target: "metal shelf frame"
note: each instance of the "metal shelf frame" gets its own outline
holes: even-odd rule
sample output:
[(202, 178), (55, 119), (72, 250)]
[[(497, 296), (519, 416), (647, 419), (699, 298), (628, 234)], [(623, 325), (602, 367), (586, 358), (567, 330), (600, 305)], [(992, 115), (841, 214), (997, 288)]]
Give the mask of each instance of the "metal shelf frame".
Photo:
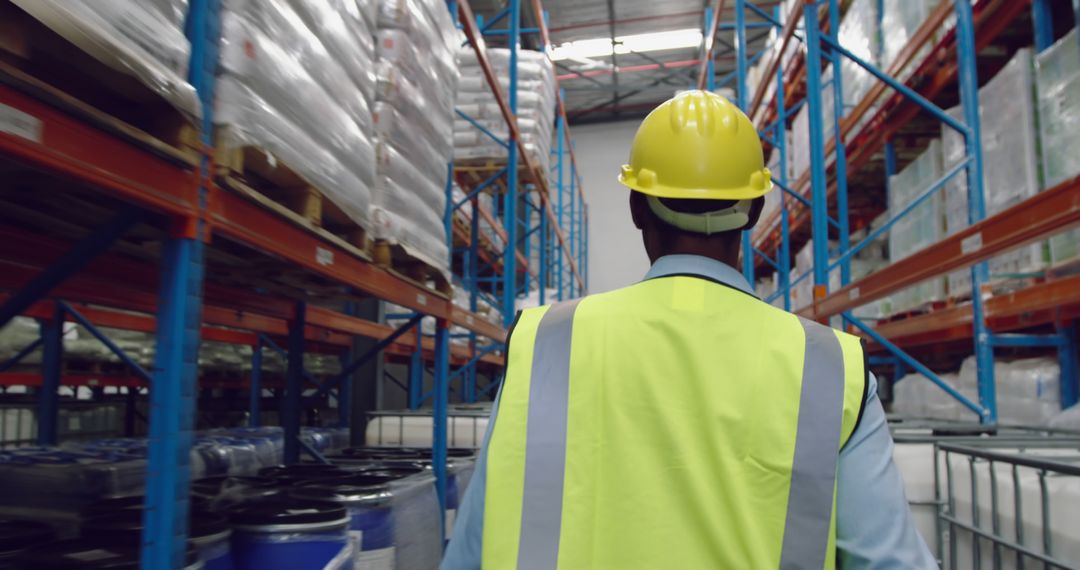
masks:
[[(411, 404), (431, 398), (434, 410), (433, 461), (440, 503), (446, 499), (447, 415), (451, 382), (461, 379), (460, 396), (468, 402), (497, 386), (476, 387), (477, 368), (500, 366), (522, 272), (527, 292), (531, 281), (558, 288), (560, 298), (584, 294), (587, 289), (587, 210), (560, 96), (558, 119), (558, 180), (553, 185), (524, 152), (515, 120), (516, 77), (511, 78), (510, 97), (504, 96), (486, 58), (483, 41), (467, 1), (449, 2), (478, 55), (510, 129), (508, 181), (497, 213), (474, 207), (468, 238), (470, 309), (458, 308), (451, 300), (370, 262), (341, 240), (307, 229), (218, 186), (213, 181), (212, 115), (217, 57), (220, 0), (191, 0), (185, 29), (193, 50), (188, 76), (202, 103), (202, 146), (196, 161), (188, 162), (126, 133), (105, 128), (65, 101), (42, 100), (9, 76), (0, 76), (0, 106), (35, 125), (37, 136), (0, 131), (0, 156), (123, 203), (113, 218), (73, 245), (16, 229), (0, 228), (6, 238), (0, 250), (0, 285), (13, 292), (0, 297), (0, 327), (21, 314), (40, 319), (42, 336), (0, 366), (0, 385), (40, 386), (40, 444), (56, 444), (55, 420), (61, 385), (114, 385), (135, 389), (150, 386), (149, 440), (142, 564), (145, 568), (180, 568), (185, 550), (190, 448), (193, 440), (198, 373), (198, 347), (201, 339), (253, 346), (253, 372), (247, 382), (253, 425), (257, 425), (264, 385), (261, 364), (264, 349), (287, 356), (282, 423), (285, 430), (285, 460), (296, 463), (304, 453), (325, 461), (299, 440), (301, 410), (306, 398), (337, 394), (342, 420), (348, 420), (348, 389), (353, 371), (372, 359), (390, 356), (409, 359), (415, 370), (431, 362), (435, 388), (426, 396), (410, 385)], [(285, 296), (228, 287), (205, 279), (207, 253), (220, 243), (236, 244), (321, 281), (333, 283), (349, 296), (378, 298), (412, 311), (399, 327), (372, 321)], [(68, 320), (80, 323), (123, 361), (132, 374), (101, 379), (63, 371), (62, 327)], [(486, 220), (509, 246), (499, 253), (502, 326), (490, 324), (476, 313), (481, 279), (479, 221)], [(156, 279), (146, 265), (107, 251), (134, 227), (163, 219), (168, 227), (161, 243)], [(99, 327), (155, 333), (155, 363), (148, 371), (122, 352)], [(539, 0), (532, 3), (539, 27), (521, 29), (521, 1), (513, 0), (504, 17), (510, 28), (488, 33), (509, 36), (515, 59), (522, 33), (538, 33), (548, 41)], [(304, 370), (303, 355), (308, 349), (342, 355), (343, 368), (335, 377), (320, 379)], [(43, 348), (42, 373), (9, 372), (27, 353)], [(450, 348), (452, 324), (468, 330), (469, 346)], [(358, 335), (378, 341), (362, 354), (352, 354), (352, 339)], [(455, 207), (448, 199), (447, 240), (453, 240)], [(534, 228), (518, 206), (539, 211), (539, 226)], [(429, 337), (420, 331), (423, 319), (435, 320), (435, 333)], [(533, 246), (540, 260), (535, 269), (528, 267)]]
[[(1054, 281), (1007, 296), (984, 296), (988, 258), (1080, 224), (1080, 177), (1064, 182), (988, 219), (984, 205), (976, 56), (1024, 9), (1032, 10), (1036, 49), (1043, 50), (1054, 41), (1049, 0), (1028, 0), (1020, 2), (945, 0), (931, 15), (887, 71), (861, 60), (838, 43), (841, 0), (803, 0), (784, 15), (777, 6), (770, 16), (748, 0), (734, 0), (737, 104), (754, 119), (766, 144), (779, 150), (780, 168), (773, 180), (782, 193), (779, 211), (743, 237), (743, 273), (752, 284), (758, 268), (777, 271), (778, 291), (767, 301), (782, 298), (784, 309), (791, 310), (790, 290), (804, 279), (813, 279), (813, 301), (798, 314), (821, 322), (839, 314), (846, 328), (861, 334), (890, 356), (874, 360), (892, 362), (897, 370), (914, 369), (974, 412), (983, 424), (998, 421), (992, 357), (995, 347), (1044, 347), (1057, 349), (1061, 363), (1063, 407), (1077, 402), (1078, 385), (1076, 312), (1080, 304), (1080, 289)], [(850, 241), (849, 175), (863, 167), (878, 152), (884, 153), (887, 176), (896, 172), (896, 156), (890, 138), (901, 125), (923, 111), (962, 134), (966, 144), (965, 159), (858, 245)], [(960, 173), (967, 177), (970, 228), (855, 282), (850, 281), (850, 258)], [(850, 310), (932, 277), (970, 266), (974, 294), (969, 305), (917, 317), (873, 327), (853, 315)], [(943, 338), (970, 341), (977, 362), (978, 402), (965, 398), (907, 351)], [(879, 81), (846, 118), (836, 111), (832, 125), (822, 121), (823, 61), (838, 71), (844, 58), (865, 70)], [(745, 81), (749, 64), (763, 55), (746, 52), (746, 9), (763, 16), (777, 29), (780, 48), (768, 60), (763, 79), (751, 94)], [(810, 168), (797, 181), (787, 180), (786, 125), (803, 104), (809, 107)], [(792, 232), (808, 223), (813, 241), (813, 269), (805, 275), (791, 276)], [(698, 88), (716, 89), (710, 45), (718, 25), (711, 15), (723, 13), (724, 1), (706, 11), (704, 56)], [(957, 83), (964, 117), (956, 121), (931, 101), (952, 80)], [(832, 73), (833, 109), (844, 109), (842, 74)], [(917, 84), (896, 79), (902, 69), (918, 64), (917, 76), (930, 76), (930, 80)], [(1013, 330), (1048, 324), (1055, 326), (1052, 334), (1003, 334)], [(792, 42), (801, 42), (806, 51), (797, 51), (785, 70), (780, 60)], [(951, 12), (956, 22), (935, 44), (931, 35), (941, 29)], [(840, 269), (841, 288), (830, 293), (828, 279), (831, 270)], [(885, 101), (858, 133), (852, 132), (877, 101)], [(838, 237), (838, 252), (829, 252), (829, 233)], [(1043, 295), (1060, 303), (1053, 307), (1041, 307)], [(926, 47), (930, 53), (917, 63), (914, 56)]]

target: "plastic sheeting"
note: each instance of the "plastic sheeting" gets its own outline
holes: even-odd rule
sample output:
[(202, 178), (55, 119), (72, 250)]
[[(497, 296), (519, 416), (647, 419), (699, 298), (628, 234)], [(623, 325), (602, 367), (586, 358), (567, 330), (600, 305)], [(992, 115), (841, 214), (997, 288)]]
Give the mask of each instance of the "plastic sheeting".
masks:
[[(894, 263), (939, 242), (944, 236), (944, 193), (939, 190), (898, 220), (889, 230), (889, 260)], [(927, 150), (889, 180), (889, 215), (894, 216), (914, 201), (922, 193), (942, 177), (943, 171), (941, 142), (933, 139)], [(892, 294), (892, 310), (897, 311), (912, 309), (930, 301), (944, 300), (945, 296), (945, 278), (937, 277)]]
[[(305, 131), (289, 120), (247, 86), (232, 78), (219, 80), (216, 121), (236, 127), (226, 131), (220, 142), (227, 148), (252, 145), (264, 149), (309, 181), (356, 222), (365, 227), (370, 221), (371, 187), (359, 178), (339, 160), (337, 154), (333, 153), (317, 142)], [(356, 158), (361, 159), (365, 150), (372, 150), (365, 138), (356, 138)], [(363, 169), (365, 177), (374, 178), (373, 163)], [(332, 125), (349, 129), (348, 122)]]
[[(519, 49), (517, 68), (518, 79), (517, 102), (518, 127), (527, 153), (546, 170), (549, 166), (555, 106), (555, 87), (554, 68), (544, 53)], [(463, 75), (458, 90), (458, 110), (504, 140), (508, 140), (509, 130), (497, 104), (494, 94), (484, 75), (474, 52), (470, 47), (458, 49), (457, 58)], [(493, 140), (470, 122), (459, 118), (454, 125), (454, 155), (457, 160), (476, 159), (506, 160), (507, 148)], [(490, 47), (486, 52), (505, 96), (509, 94), (510, 49)]]
[[(987, 217), (996, 214), (1038, 193), (1041, 189), (1037, 149), (1033, 69), (1031, 51), (1025, 48), (1020, 50), (996, 75), (979, 90), (980, 119), (983, 151), (983, 191)], [(1037, 242), (990, 259), (988, 263), (991, 280), (1025, 276), (1043, 271), (1047, 263), (1044, 242)], [(960, 172), (945, 185), (946, 231), (950, 235), (968, 226), (968, 188), (965, 172)], [(942, 137), (945, 169), (951, 168), (965, 157), (964, 137), (943, 124)], [(954, 297), (969, 295), (971, 291), (970, 270), (964, 269), (948, 275), (949, 294)], [(950, 115), (962, 121), (962, 108), (956, 107), (948, 111)]]
[(178, 110), (195, 120), (202, 115), (196, 91), (186, 80), (191, 48), (183, 32), (182, 19), (177, 19), (176, 9), (183, 9), (184, 0), (155, 0), (147, 5), (123, 0), (12, 0), (14, 4), (49, 28), (105, 65), (136, 78)]
[[(1037, 56), (1035, 73), (1038, 92), (1038, 108), (1044, 181), (1047, 187), (1052, 187), (1080, 173), (1080, 154), (1076, 150), (1080, 145), (1080, 45), (1075, 27), (1071, 32)], [(1074, 229), (1049, 238), (1049, 251), (1051, 263), (1056, 265), (1080, 258), (1080, 229)]]
[(356, 3), (352, 0), (290, 0), (290, 5), (322, 43), (336, 62), (340, 64), (363, 94), (369, 105), (374, 102), (376, 79), (372, 69), (372, 64), (375, 58), (375, 50), (372, 31), (356, 9)]

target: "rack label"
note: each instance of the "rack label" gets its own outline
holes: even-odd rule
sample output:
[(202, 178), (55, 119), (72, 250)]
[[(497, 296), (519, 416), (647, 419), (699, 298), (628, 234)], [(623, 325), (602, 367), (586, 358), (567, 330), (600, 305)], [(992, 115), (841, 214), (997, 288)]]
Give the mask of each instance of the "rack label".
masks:
[(0, 103), (0, 132), (13, 135), (39, 143), (42, 141), (42, 122), (37, 118), (29, 114), (22, 111)]
[(962, 254), (968, 254), (977, 251), (982, 248), (983, 242), (981, 232), (978, 232), (961, 240), (961, 250)]
[(334, 256), (332, 251), (321, 247), (316, 247), (316, 254), (315, 258), (317, 263), (324, 266), (332, 265), (334, 262)]
[(857, 287), (853, 288), (849, 291), (849, 300), (855, 300), (859, 298), (860, 294), (860, 289)]
[(474, 324), (474, 317), (470, 314), (466, 316), (466, 323), (470, 326)]
[(422, 306), (426, 306), (427, 304), (427, 299), (426, 295), (418, 293), (416, 299), (418, 304)]

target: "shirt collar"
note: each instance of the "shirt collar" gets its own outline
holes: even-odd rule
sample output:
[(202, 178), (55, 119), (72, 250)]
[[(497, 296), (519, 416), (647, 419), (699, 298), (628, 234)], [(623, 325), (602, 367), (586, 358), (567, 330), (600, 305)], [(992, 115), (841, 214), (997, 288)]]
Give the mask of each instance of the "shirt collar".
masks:
[(674, 275), (697, 275), (726, 285), (756, 297), (752, 288), (741, 272), (730, 266), (717, 260), (703, 256), (682, 254), (662, 256), (655, 262), (645, 276), (645, 280)]

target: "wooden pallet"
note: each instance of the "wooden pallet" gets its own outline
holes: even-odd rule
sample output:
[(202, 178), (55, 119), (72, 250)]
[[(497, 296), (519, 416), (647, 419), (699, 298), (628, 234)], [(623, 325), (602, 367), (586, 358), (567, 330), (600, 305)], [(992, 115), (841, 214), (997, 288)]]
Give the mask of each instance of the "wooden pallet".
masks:
[(128, 138), (191, 164), (197, 164), (201, 145), (199, 128), (194, 119), (174, 107), (158, 94), (134, 77), (106, 65), (54, 32), (7, 0), (0, 0), (0, 83), (8, 84), (43, 101), (61, 108), (115, 134)]
[(434, 282), (434, 291), (447, 296), (452, 295), (452, 285), (442, 272), (422, 261), (409, 255), (402, 247), (383, 240), (376, 240), (373, 249), (373, 260), (379, 265), (411, 280), (422, 287), (431, 288), (430, 283)]
[[(265, 150), (252, 146), (234, 147), (230, 148), (223, 144), (217, 144), (216, 175), (221, 185), (279, 213), (305, 228), (334, 236), (338, 240), (346, 244), (362, 257), (370, 258), (370, 243), (367, 232), (304, 178)], [(221, 127), (218, 134), (218, 140), (238, 140), (229, 133), (230, 127)]]

